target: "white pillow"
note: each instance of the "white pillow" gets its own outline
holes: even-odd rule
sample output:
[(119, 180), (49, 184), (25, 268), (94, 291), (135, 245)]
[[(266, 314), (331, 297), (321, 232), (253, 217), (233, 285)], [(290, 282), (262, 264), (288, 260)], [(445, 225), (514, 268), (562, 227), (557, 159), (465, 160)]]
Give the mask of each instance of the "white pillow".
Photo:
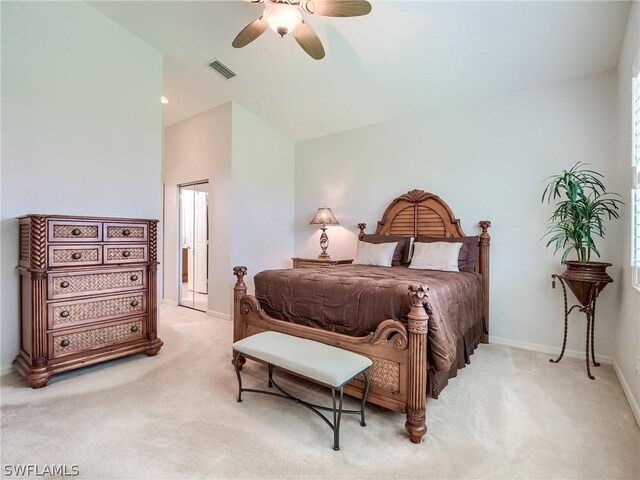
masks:
[(416, 269), (423, 269), (458, 272), (458, 259), (460, 250), (463, 244), (462, 243), (442, 242), (433, 242), (429, 243), (415, 242), (412, 259), (409, 268)]
[(376, 244), (358, 241), (357, 248), (357, 254), (352, 264), (367, 265), (382, 266), (391, 267), (394, 253), (399, 242), (393, 242)]

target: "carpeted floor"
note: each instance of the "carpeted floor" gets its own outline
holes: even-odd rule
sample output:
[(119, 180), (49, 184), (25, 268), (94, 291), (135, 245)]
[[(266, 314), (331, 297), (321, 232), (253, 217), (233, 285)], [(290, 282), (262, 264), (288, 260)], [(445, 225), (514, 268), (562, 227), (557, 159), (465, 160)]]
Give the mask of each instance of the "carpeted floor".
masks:
[[(427, 417), (429, 432), (421, 445), (410, 444), (403, 430), (404, 416), (374, 407), (368, 408), (368, 426), (362, 429), (354, 415), (343, 418), (340, 452), (332, 451), (332, 433), (314, 414), (296, 404), (267, 396), (246, 394), (244, 403), (235, 403), (237, 382), (230, 361), (231, 323), (183, 308), (162, 306), (160, 334), (166, 344), (156, 358), (138, 355), (54, 377), (44, 390), (31, 390), (14, 374), (2, 378), (1, 393), (2, 413), (1, 464), (77, 465), (82, 479), (165, 478), (389, 478), (398, 479), (421, 478), (575, 478), (640, 478), (640, 433), (611, 366), (595, 368), (596, 382), (586, 379), (583, 361), (566, 358), (558, 365), (549, 364), (547, 355), (495, 345), (481, 345), (472, 358), (473, 364), (462, 370), (444, 391), (439, 400), (428, 400)], [(265, 386), (266, 368), (249, 363), (244, 377), (247, 385)], [(325, 390), (306, 384), (302, 388), (305, 397), (326, 401)], [(300, 392), (300, 383), (285, 379), (284, 384)]]

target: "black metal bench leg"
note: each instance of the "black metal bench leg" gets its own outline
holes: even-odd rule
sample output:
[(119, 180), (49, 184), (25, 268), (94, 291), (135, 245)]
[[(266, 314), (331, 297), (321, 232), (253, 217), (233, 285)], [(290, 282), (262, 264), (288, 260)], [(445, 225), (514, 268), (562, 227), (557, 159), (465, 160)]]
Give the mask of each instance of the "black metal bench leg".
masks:
[(361, 426), (366, 426), (365, 415), (365, 406), (368, 395), (370, 384), (369, 376), (368, 374), (368, 370), (364, 371), (365, 384), (365, 388), (362, 399), (361, 406)]
[(332, 450), (339, 451), (339, 435), (343, 402), (343, 398), (344, 388), (345, 387), (341, 386), (339, 392), (339, 404), (336, 410), (336, 390), (332, 387), (333, 413), (333, 419), (334, 441), (334, 446)]
[(337, 419), (336, 396), (336, 390), (332, 387), (332, 394), (333, 416), (333, 423), (332, 427), (334, 432), (334, 443), (333, 450), (339, 450), (339, 433), (337, 427)]
[(268, 388), (273, 388), (273, 366), (272, 364), (268, 364)]
[(238, 395), (237, 402), (242, 402), (242, 383), (240, 371), (240, 364), (239, 366), (241, 356), (240, 352), (235, 352), (234, 359), (234, 363), (235, 371), (237, 376), (238, 384)]

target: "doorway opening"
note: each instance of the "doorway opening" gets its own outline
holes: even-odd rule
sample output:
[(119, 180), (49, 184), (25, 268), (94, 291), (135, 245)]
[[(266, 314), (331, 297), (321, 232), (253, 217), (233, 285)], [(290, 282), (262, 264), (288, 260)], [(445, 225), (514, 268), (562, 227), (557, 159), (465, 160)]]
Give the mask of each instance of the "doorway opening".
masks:
[(206, 312), (208, 295), (208, 249), (209, 245), (208, 231), (208, 181), (202, 181), (179, 185), (180, 212), (179, 230), (180, 247), (179, 264), (179, 305), (201, 311)]

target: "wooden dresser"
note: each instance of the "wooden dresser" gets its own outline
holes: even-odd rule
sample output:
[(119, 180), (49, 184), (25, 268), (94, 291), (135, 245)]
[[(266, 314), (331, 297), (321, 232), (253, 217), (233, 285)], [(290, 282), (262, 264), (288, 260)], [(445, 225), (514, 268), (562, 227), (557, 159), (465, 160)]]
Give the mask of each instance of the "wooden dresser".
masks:
[(19, 218), (20, 328), (20, 351), (12, 364), (33, 388), (44, 387), (53, 374), (139, 352), (152, 356), (157, 354), (163, 343), (157, 336), (157, 220), (34, 215)]

